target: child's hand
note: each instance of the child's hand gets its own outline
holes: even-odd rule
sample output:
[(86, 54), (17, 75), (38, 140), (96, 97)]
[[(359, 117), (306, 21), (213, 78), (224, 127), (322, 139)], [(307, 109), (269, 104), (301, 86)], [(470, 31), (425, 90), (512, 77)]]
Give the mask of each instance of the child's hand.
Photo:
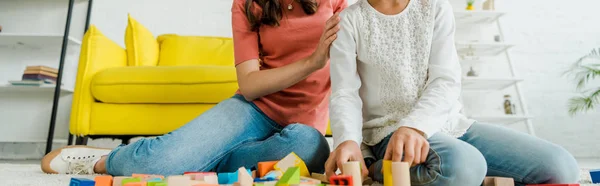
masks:
[(350, 140), (341, 143), (330, 155), (328, 159), (325, 164), (326, 176), (328, 177), (333, 176), (338, 168), (341, 169), (343, 164), (350, 161), (360, 161), (362, 165), (361, 166), (362, 170), (361, 171), (363, 178), (368, 177), (368, 170), (366, 167), (362, 154), (361, 150), (359, 146), (356, 142)]
[[(401, 127), (395, 131), (390, 140), (388, 144), (384, 158), (384, 160), (391, 160), (394, 162), (398, 162), (402, 160), (403, 162), (407, 162), (413, 166), (425, 162), (429, 151), (429, 144), (421, 132), (416, 129), (411, 128), (407, 127)], [(401, 159), (404, 154), (404, 160)]]

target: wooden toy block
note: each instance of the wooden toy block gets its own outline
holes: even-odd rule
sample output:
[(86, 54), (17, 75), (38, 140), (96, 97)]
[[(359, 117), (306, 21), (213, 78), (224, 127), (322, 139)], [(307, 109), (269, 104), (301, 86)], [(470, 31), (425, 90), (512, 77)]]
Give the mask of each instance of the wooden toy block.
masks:
[(168, 186), (166, 182), (160, 182), (162, 183), (158, 183), (153, 186)]
[(300, 169), (300, 175), (306, 177), (310, 176), (310, 174), (304, 161), (300, 158), (293, 152), (292, 152), (275, 164), (274, 167), (275, 170), (279, 170), (283, 172), (286, 172), (288, 168), (293, 167), (299, 167)]
[(384, 186), (393, 186), (392, 168), (392, 162), (389, 160), (384, 160), (383, 162), (383, 166)]
[(329, 181), (326, 176), (327, 175), (316, 173), (312, 173), (311, 177), (317, 180), (319, 180), (323, 183), (329, 183)]
[(196, 180), (203, 181), (205, 180), (205, 177), (210, 176), (216, 176), (216, 173), (212, 172), (198, 172), (194, 173), (188, 173), (183, 175), (189, 176), (192, 180)]
[(218, 173), (218, 183), (220, 184), (224, 184), (228, 185), (237, 182), (237, 170), (236, 172), (230, 173)]
[(594, 183), (600, 183), (600, 169), (594, 169), (596, 170), (592, 170), (588, 171), (590, 172), (591, 179), (593, 184)]
[(514, 186), (514, 182), (513, 178), (497, 177), (485, 177), (483, 184), (483, 186)]
[(125, 186), (147, 186), (147, 183), (145, 182), (131, 182), (129, 183), (123, 185)]
[(259, 182), (263, 182), (276, 181), (276, 179), (272, 178), (255, 178), (254, 181), (255, 183)]
[(579, 186), (581, 185), (576, 183), (574, 184), (540, 184), (526, 185), (527, 186)]
[(71, 178), (69, 186), (93, 186), (95, 185), (95, 181), (93, 180), (82, 178)]
[(263, 175), (263, 179), (267, 179), (270, 178), (275, 179), (279, 179), (283, 174), (283, 172), (278, 170), (273, 170), (271, 171), (264, 176)]
[(285, 186), (293, 184), (299, 184), (300, 182), (300, 168), (298, 167), (291, 167), (287, 169), (287, 170), (282, 176), (280, 180), (275, 184), (278, 186)]
[(156, 181), (152, 180), (154, 181), (149, 181), (147, 182), (147, 186), (158, 186), (160, 184), (164, 184), (162, 183), (166, 184), (167, 183), (161, 180), (160, 181)]
[(143, 174), (132, 174), (131, 178), (132, 177), (135, 178), (139, 178), (143, 181), (146, 181), (157, 178), (162, 179), (164, 179), (164, 176), (160, 175)]
[(217, 175), (208, 175), (206, 176), (205, 176), (203, 181), (208, 184), (218, 184), (218, 179)]
[(139, 178), (133, 178), (129, 177), (131, 178), (126, 178), (121, 181), (121, 184), (124, 186), (128, 183), (137, 182), (142, 182), (142, 179), (138, 177)]
[(351, 162), (347, 162), (342, 165), (342, 174), (352, 176), (352, 182), (358, 185), (358, 184), (362, 185), (363, 181), (362, 180), (361, 167), (361, 163), (358, 161), (349, 161)]
[(205, 183), (202, 183), (193, 185), (191, 186), (220, 186), (217, 184), (211, 184)]
[(410, 178), (410, 167), (409, 163), (405, 162), (392, 162), (392, 180), (393, 186), (409, 186), (411, 185)]
[(205, 182), (204, 181), (194, 180), (190, 180), (189, 186), (190, 185), (191, 186), (192, 185), (205, 184)]
[(330, 177), (330, 181), (329, 181), (331, 185), (349, 186), (353, 186), (353, 179), (351, 175), (335, 175)]
[(310, 184), (314, 185), (321, 184), (321, 181), (320, 180), (308, 177), (305, 177), (301, 176), (300, 178), (301, 180), (301, 184)]
[(258, 177), (262, 177), (266, 175), (269, 171), (274, 170), (274, 165), (279, 162), (277, 161), (269, 161), (265, 162), (259, 162), (257, 167)]
[(269, 181), (265, 182), (255, 183), (255, 186), (261, 185), (262, 186), (275, 186), (277, 185), (277, 181)]
[(238, 183), (242, 186), (252, 186), (253, 182), (253, 178), (252, 177), (248, 172), (246, 168), (242, 167), (240, 167), (237, 172), (238, 172)]
[(95, 186), (112, 186), (113, 182), (113, 177), (111, 176), (101, 175), (103, 176), (97, 176), (94, 178), (95, 184)]
[(123, 186), (122, 180), (123, 181), (125, 179), (131, 178), (132, 177), (122, 176), (115, 176), (117, 177), (113, 177), (113, 186)]
[(172, 186), (187, 186), (191, 185), (191, 181), (192, 181), (189, 176), (181, 175), (179, 176), (169, 176), (167, 179), (167, 185)]

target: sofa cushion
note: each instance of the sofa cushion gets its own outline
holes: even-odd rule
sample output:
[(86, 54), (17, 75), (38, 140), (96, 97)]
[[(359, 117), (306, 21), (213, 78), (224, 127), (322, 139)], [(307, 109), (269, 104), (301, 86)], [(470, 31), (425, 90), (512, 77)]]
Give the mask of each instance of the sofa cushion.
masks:
[(159, 54), (159, 45), (157, 40), (151, 32), (145, 27), (132, 17), (128, 14), (128, 24), (126, 28), (125, 41), (128, 59), (128, 66), (156, 66), (158, 62)]
[(150, 67), (140, 66), (138, 67), (122, 67), (106, 69), (97, 73), (92, 80), (92, 84), (91, 89), (92, 95), (97, 101), (107, 103), (217, 103), (232, 96), (238, 88), (236, 77), (236, 72), (234, 67), (215, 66), (184, 66)]
[(231, 38), (217, 37), (193, 36), (182, 36), (171, 34), (166, 34), (158, 37), (158, 41), (160, 45), (159, 66), (178, 66), (203, 65), (235, 66), (234, 65), (233, 42)]

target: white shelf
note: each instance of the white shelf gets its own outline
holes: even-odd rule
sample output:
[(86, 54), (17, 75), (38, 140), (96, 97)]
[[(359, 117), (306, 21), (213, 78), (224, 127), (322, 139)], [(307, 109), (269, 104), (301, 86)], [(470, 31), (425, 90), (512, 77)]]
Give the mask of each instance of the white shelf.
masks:
[[(53, 93), (55, 89), (55, 85), (51, 85), (33, 86), (16, 86), (8, 84), (9, 85), (5, 84), (4, 85), (0, 85), (0, 93), (30, 92), (44, 92)], [(61, 86), (61, 94), (69, 94), (73, 93), (73, 89), (64, 88), (64, 86)]]
[(514, 46), (514, 45), (506, 43), (498, 42), (457, 42), (456, 45), (458, 53), (462, 55), (486, 56), (495, 56), (500, 54), (504, 52), (510, 48)]
[(478, 121), (479, 122), (489, 123), (498, 124), (513, 124), (518, 122), (522, 122), (532, 118), (531, 116), (513, 115), (497, 115), (495, 116), (471, 116), (470, 118)]
[[(22, 33), (24, 34), (16, 33), (0, 33), (0, 47), (22, 47), (29, 48), (38, 49), (46, 47), (61, 47), (63, 40), (63, 34), (40, 34)], [(81, 41), (76, 39), (72, 37), (69, 37), (69, 45), (81, 45)]]
[(458, 25), (481, 24), (483, 24), (492, 23), (496, 21), (505, 14), (504, 12), (492, 11), (455, 11), (454, 14), (457, 26)]
[(463, 77), (462, 82), (462, 89), (466, 91), (482, 91), (501, 90), (511, 86), (521, 81), (523, 81), (522, 79), (514, 78), (492, 78), (472, 77)]

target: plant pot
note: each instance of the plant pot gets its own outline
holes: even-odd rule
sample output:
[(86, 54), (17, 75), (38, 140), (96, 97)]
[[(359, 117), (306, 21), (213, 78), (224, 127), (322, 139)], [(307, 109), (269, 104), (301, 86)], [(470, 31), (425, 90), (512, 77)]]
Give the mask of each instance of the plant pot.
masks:
[(474, 6), (472, 5), (468, 5), (466, 8), (466, 10), (474, 10)]

